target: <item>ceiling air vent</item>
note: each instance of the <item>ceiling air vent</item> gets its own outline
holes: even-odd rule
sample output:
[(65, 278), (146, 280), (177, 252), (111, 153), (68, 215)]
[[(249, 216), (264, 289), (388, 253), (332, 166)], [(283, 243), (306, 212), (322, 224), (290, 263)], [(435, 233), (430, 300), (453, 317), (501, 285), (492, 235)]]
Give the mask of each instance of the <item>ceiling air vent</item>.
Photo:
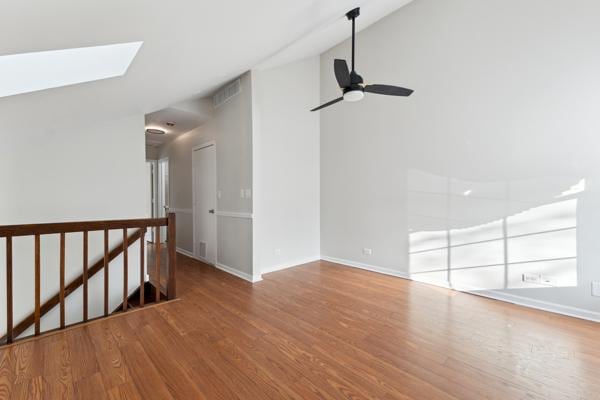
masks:
[(241, 93), (241, 83), (240, 79), (238, 79), (219, 90), (213, 97), (213, 104), (215, 108), (216, 108), (227, 102), (230, 99)]

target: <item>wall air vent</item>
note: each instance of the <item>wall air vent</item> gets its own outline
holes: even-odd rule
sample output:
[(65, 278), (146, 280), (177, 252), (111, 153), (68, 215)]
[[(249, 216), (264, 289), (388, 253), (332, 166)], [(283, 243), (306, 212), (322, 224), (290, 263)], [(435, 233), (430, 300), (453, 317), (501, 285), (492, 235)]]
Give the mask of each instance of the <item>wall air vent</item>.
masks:
[(241, 93), (241, 82), (239, 78), (233, 82), (227, 85), (218, 91), (213, 97), (213, 104), (215, 108), (217, 108), (225, 103), (232, 98)]
[(198, 254), (200, 258), (206, 259), (207, 255), (207, 246), (206, 242), (204, 242), (200, 241), (198, 244)]

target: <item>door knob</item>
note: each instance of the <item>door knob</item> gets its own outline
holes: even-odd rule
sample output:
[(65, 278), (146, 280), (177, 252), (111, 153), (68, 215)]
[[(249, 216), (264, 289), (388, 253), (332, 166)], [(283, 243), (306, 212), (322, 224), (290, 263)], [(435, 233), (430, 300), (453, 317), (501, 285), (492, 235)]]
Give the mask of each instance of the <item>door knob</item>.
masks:
[(215, 210), (214, 209), (210, 209), (208, 212), (211, 214), (215, 214)]

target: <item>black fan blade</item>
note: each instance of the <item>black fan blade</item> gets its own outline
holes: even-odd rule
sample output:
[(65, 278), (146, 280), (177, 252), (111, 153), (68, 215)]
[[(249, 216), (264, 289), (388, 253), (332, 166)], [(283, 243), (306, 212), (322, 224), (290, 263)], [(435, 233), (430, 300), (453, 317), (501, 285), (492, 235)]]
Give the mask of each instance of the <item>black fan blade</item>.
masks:
[(413, 92), (413, 90), (396, 86), (375, 84), (373, 85), (369, 85), (365, 86), (364, 91), (370, 93), (385, 95), (398, 96), (410, 96)]
[(311, 110), (312, 111), (316, 111), (334, 104), (338, 102), (343, 100), (343, 97), (341, 97), (334, 100), (328, 102)]
[(338, 83), (341, 88), (345, 88), (351, 85), (351, 79), (349, 70), (346, 61), (341, 59), (335, 59), (334, 64), (334, 69), (336, 78)]

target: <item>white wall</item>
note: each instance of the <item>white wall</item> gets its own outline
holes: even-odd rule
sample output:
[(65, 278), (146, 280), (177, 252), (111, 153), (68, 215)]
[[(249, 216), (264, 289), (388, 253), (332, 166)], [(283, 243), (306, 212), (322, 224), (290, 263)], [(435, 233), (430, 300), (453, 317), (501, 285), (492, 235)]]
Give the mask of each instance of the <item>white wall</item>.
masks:
[[(321, 246), (323, 255), (417, 279), (446, 284), (478, 290), (486, 294), (593, 318), (600, 318), (600, 298), (591, 296), (590, 283), (600, 279), (598, 240), (600, 236), (600, 166), (598, 162), (600, 115), (600, 54), (598, 50), (600, 3), (592, 1), (536, 0), (453, 1), (417, 0), (360, 33), (357, 39), (357, 69), (367, 83), (386, 83), (409, 87), (416, 91), (410, 99), (368, 95), (362, 103), (340, 103), (321, 112)], [(348, 40), (321, 56), (321, 101), (340, 96), (332, 71), (334, 58), (349, 58)], [(551, 276), (559, 287), (523, 283), (520, 277), (525, 272)], [(453, 244), (472, 243), (466, 246), (448, 248), (448, 236)], [(362, 248), (373, 248), (372, 256), (363, 255)], [(521, 239), (511, 237), (520, 233), (528, 234)], [(472, 242), (490, 240), (481, 246)], [(545, 235), (543, 230), (559, 230)]]
[[(144, 126), (142, 114), (93, 124), (67, 124), (46, 126), (26, 120), (1, 133), (3, 144), (0, 148), (0, 184), (3, 190), (0, 205), (0, 223), (4, 225), (34, 223), (146, 217)], [(14, 318), (15, 324), (32, 311), (34, 306), (33, 237), (14, 238)], [(59, 245), (58, 235), (48, 235), (41, 238), (42, 302), (59, 291), (58, 253)], [(82, 273), (82, 234), (67, 234), (66, 276), (68, 282)], [(103, 271), (90, 280), (89, 294), (90, 302), (90, 317), (101, 315), (103, 305)], [(111, 308), (119, 305), (122, 299), (122, 261), (120, 257), (111, 264)], [(81, 289), (67, 298), (66, 318), (69, 323), (81, 320)], [(91, 232), (89, 238), (90, 265), (101, 257), (103, 245), (102, 232)], [(129, 252), (130, 272), (130, 290), (134, 289), (138, 280), (139, 246), (132, 246)], [(42, 330), (58, 327), (58, 309), (42, 319)], [(0, 332), (4, 332), (6, 315), (5, 296), (0, 296)], [(111, 232), (111, 243), (122, 240), (121, 232)], [(3, 238), (0, 242), (0, 260), (5, 260), (5, 246)], [(5, 272), (0, 273), (0, 287), (5, 289)], [(4, 261), (0, 264), (4, 272)]]
[(319, 114), (309, 112), (319, 101), (320, 68), (318, 56), (307, 59), (273, 69), (253, 71), (254, 109), (255, 128), (254, 137), (255, 193), (254, 204), (255, 216), (254, 241), (255, 261), (259, 270), (264, 273), (320, 258), (320, 204)]

